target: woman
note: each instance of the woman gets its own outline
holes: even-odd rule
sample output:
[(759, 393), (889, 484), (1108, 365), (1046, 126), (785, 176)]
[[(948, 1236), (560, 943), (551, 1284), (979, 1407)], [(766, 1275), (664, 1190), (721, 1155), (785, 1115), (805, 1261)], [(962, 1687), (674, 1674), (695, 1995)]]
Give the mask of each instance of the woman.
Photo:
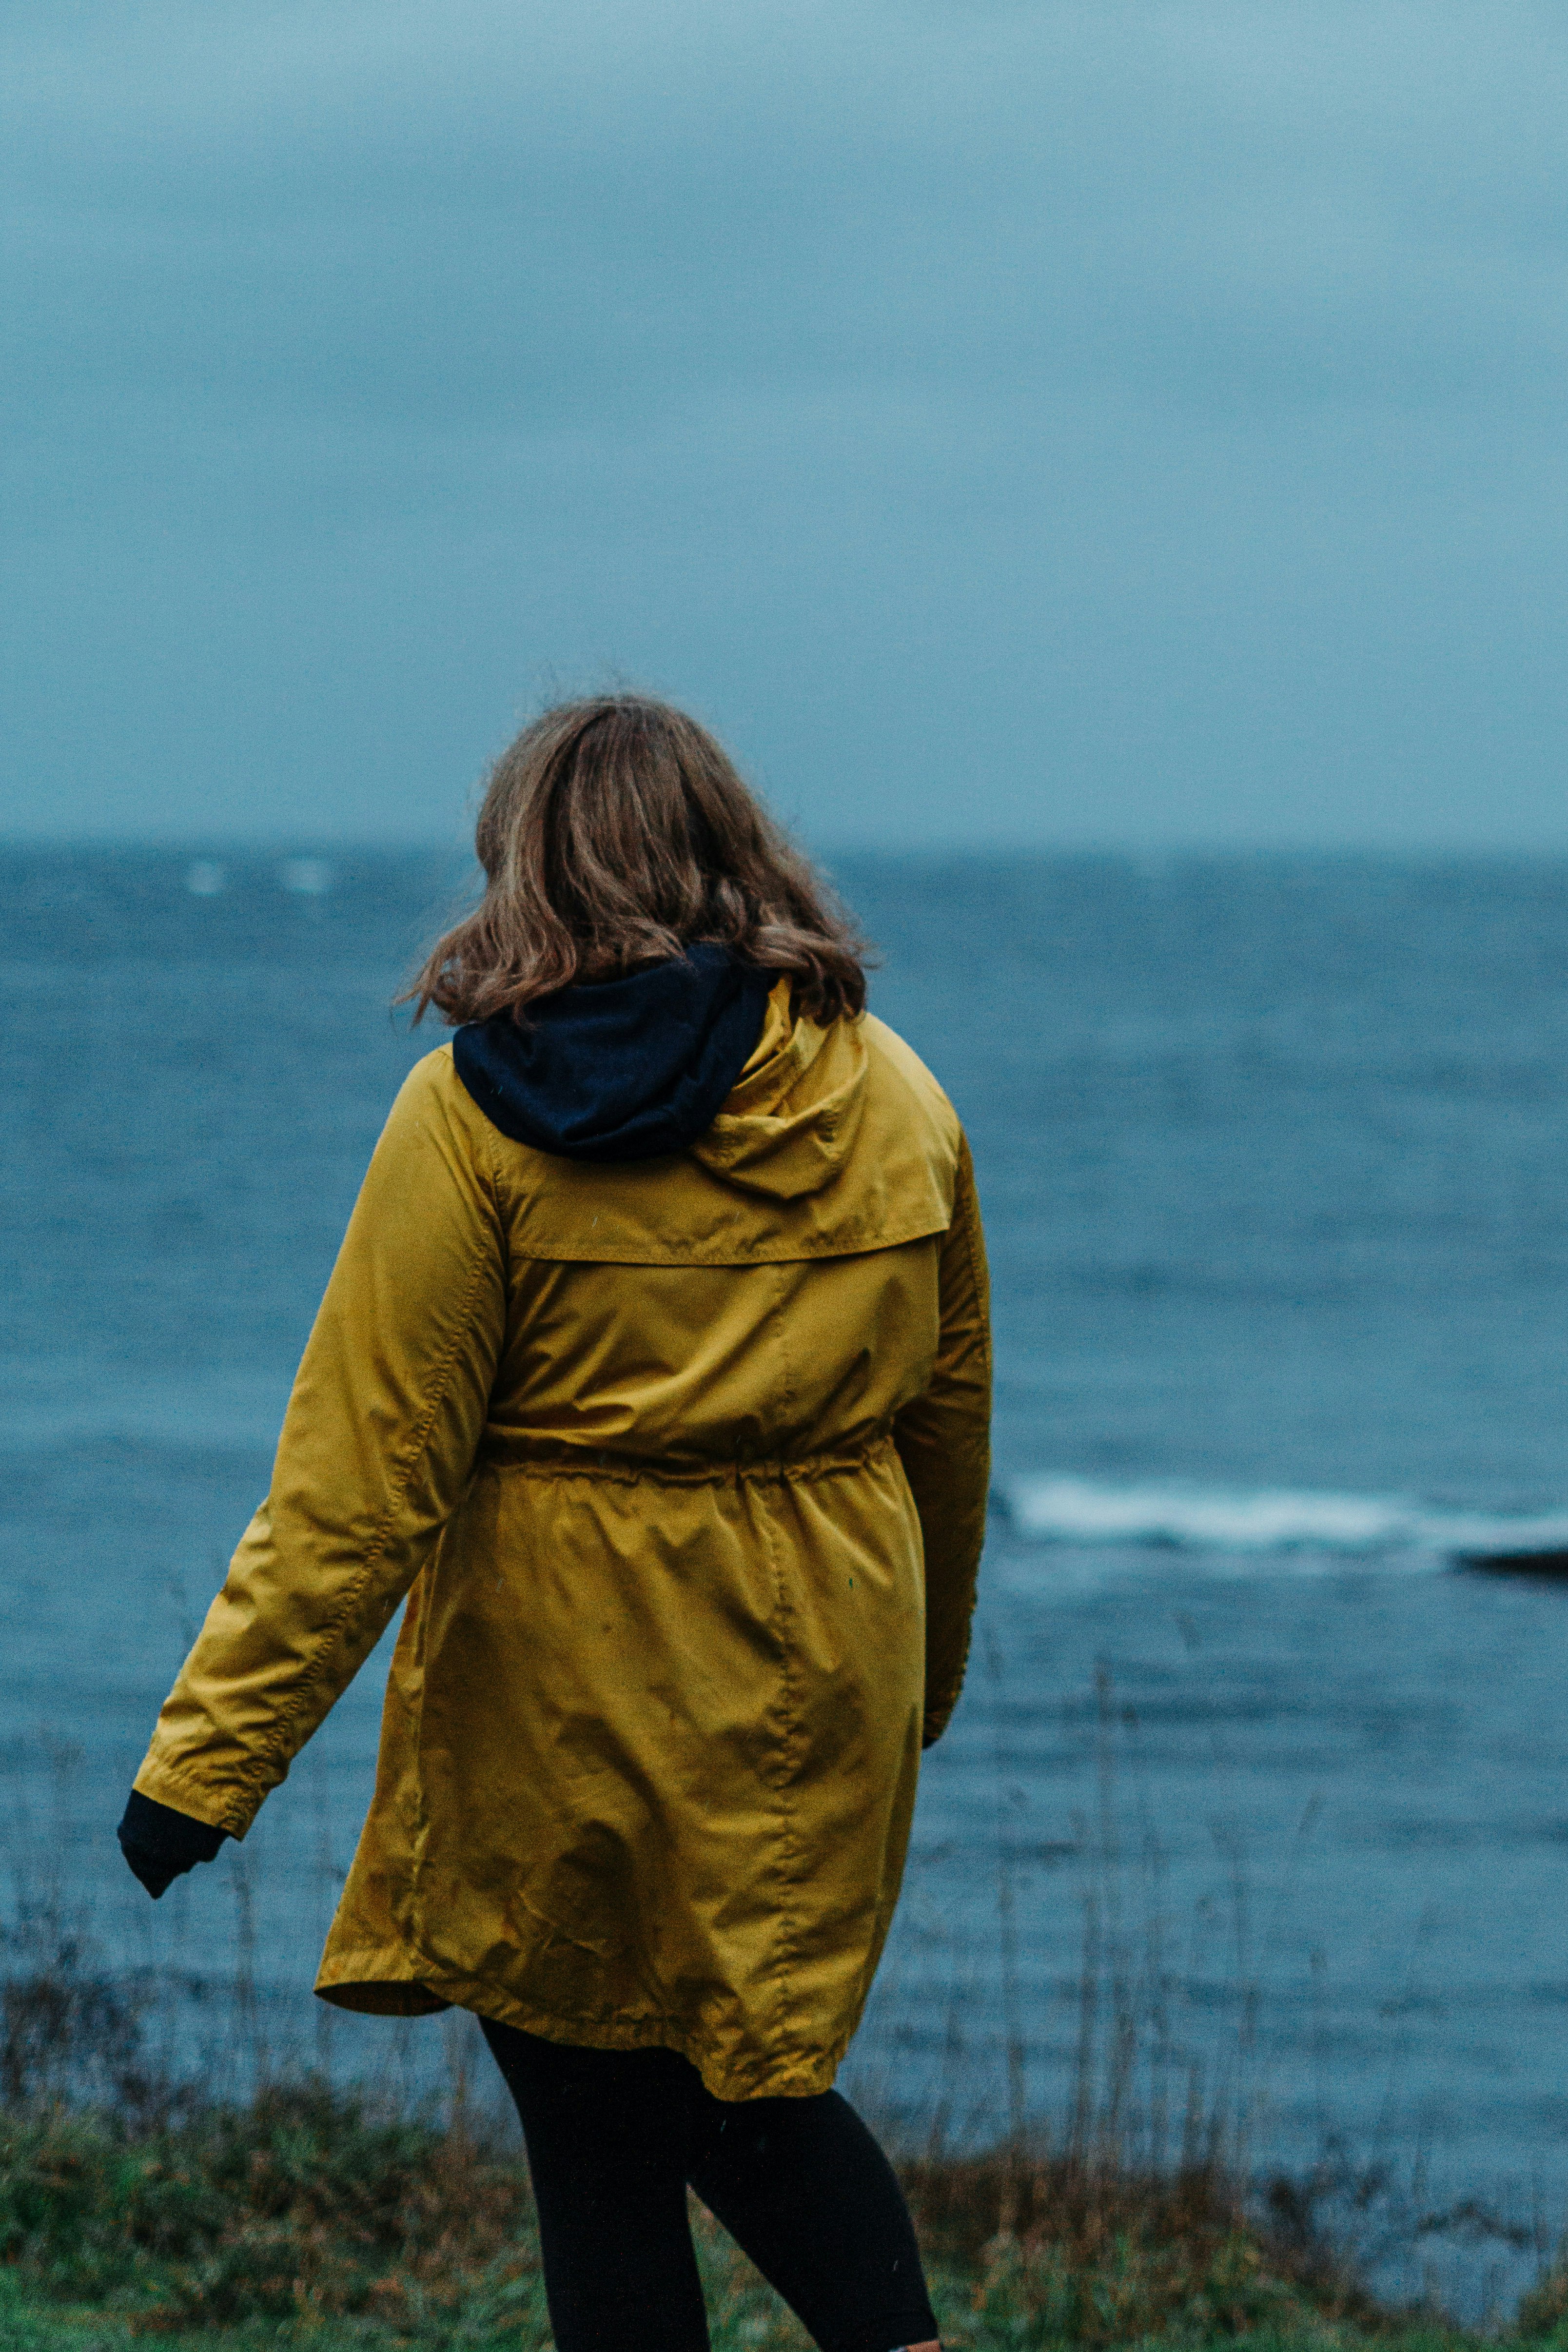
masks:
[(400, 2015), (472, 2009), (518, 2102), (534, 2182), (550, 2312), (560, 2352), (706, 2346), (706, 2324), (685, 2212), (689, 2182), (830, 2352), (933, 2344), (936, 2331), (906, 2210), (883, 2155), (831, 2082), (862, 2011), (899, 1890), (921, 1747), (942, 1735), (962, 1683), (986, 1494), (989, 1362), (984, 1258), (968, 1151), (950, 1104), (908, 1046), (864, 1012), (865, 977), (850, 932), (707, 733), (667, 706), (620, 696), (552, 709), (497, 765), (477, 826), (484, 900), (435, 950), (409, 993), (457, 1028), (406, 1079), (375, 1152), (291, 1394), (271, 1484), (161, 1716), (120, 1834), (153, 1895), (247, 1826), (407, 1597), (387, 1690), (374, 1797), (320, 1969), (318, 1992), (344, 2008)]

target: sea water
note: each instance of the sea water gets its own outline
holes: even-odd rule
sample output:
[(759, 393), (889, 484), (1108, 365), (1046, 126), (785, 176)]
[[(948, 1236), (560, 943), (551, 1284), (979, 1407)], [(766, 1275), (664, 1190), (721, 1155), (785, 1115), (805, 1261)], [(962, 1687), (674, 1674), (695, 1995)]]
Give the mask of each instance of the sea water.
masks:
[[(1251, 2162), (1388, 2167), (1431, 2205), (1479, 2196), (1554, 2228), (1568, 2195), (1568, 1588), (1468, 1564), (1513, 1551), (1568, 1549), (1568, 863), (1298, 857), (843, 859), (837, 879), (881, 952), (872, 999), (941, 1076), (972, 1136), (993, 1262), (997, 1370), (996, 1492), (969, 1685), (950, 1735), (926, 1761), (907, 1895), (848, 2080), (909, 2131), (1071, 2130), (1074, 2102), (1116, 2091), (1123, 2129), (1174, 2135), (1188, 2105), (1245, 2131)], [(467, 877), (434, 856), (292, 853), (25, 851), (0, 858), (4, 1280), (0, 1289), (0, 1755), (16, 1915), (77, 1917), (110, 1969), (180, 1978), (222, 2053), (235, 1969), (279, 2045), (363, 2068), (395, 2037), (410, 2064), (441, 2029), (314, 2018), (308, 1980), (371, 1784), (382, 1660), (367, 1668), (245, 1844), (150, 1906), (121, 1868), (111, 1832), (157, 1705), (264, 1483), (289, 1381), (377, 1129), (403, 1072), (427, 1045), (387, 1003)]]

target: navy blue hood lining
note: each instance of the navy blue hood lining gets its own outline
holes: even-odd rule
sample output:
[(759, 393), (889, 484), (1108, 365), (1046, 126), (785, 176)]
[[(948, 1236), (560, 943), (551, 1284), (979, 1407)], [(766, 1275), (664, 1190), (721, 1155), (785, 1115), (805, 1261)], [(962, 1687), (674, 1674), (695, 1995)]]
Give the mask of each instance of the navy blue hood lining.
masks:
[(458, 1028), (453, 1038), (454, 1064), (467, 1092), (501, 1133), (556, 1156), (608, 1162), (635, 1160), (679, 1152), (707, 1130), (731, 1090), (761, 1035), (773, 975), (745, 963), (718, 944), (695, 941), (681, 955), (615, 981), (573, 985), (528, 1007), (522, 1027), (508, 1013)]

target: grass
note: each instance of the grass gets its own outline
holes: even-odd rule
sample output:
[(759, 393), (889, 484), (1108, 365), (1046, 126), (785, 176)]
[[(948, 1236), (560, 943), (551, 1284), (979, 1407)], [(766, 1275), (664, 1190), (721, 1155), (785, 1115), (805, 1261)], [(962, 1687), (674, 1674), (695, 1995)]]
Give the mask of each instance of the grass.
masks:
[[(0, 2275), (0, 2344), (6, 2352), (147, 2352), (147, 2336), (100, 2310), (42, 2305), (29, 2301)], [(199, 2331), (181, 2337), (179, 2352), (364, 2352), (391, 2341), (346, 2324), (250, 2323), (224, 2331)], [(1068, 2340), (1019, 2331), (1005, 2321), (968, 2314), (962, 2301), (945, 2305), (939, 2295), (944, 2345), (961, 2352), (1013, 2352), (1016, 2347), (1054, 2347)], [(749, 2315), (736, 2304), (712, 2322), (712, 2352), (773, 2352), (773, 2347), (801, 2347), (807, 2341), (796, 2326), (759, 2308)], [(1227, 2340), (1227, 2352), (1360, 2352), (1361, 2340), (1339, 2329), (1257, 2330)], [(1388, 2352), (1495, 2352), (1495, 2342), (1415, 2326), (1384, 2339)], [(551, 2343), (547, 2330), (523, 2333), (513, 2325), (510, 2332), (454, 2334), (447, 2341), (472, 2352), (510, 2352)], [(1172, 2338), (1148, 2339), (1165, 2352)]]
[[(320, 2084), (268, 2089), (251, 2105), (132, 2116), (58, 2106), (16, 2110), (0, 2120), (0, 2346), (9, 2352), (125, 2352), (153, 2336), (177, 2339), (182, 2352), (309, 2345), (311, 2352), (544, 2351), (550, 2341), (526, 2171), (519, 2157), (459, 2119), (443, 2126), (389, 2116)], [(1065, 2158), (1035, 2161), (1002, 2155), (916, 2162), (904, 2175), (929, 2263), (944, 2341), (955, 2352), (1033, 2352), (1033, 2347), (1151, 2344), (1321, 2352), (1377, 2343), (1394, 2352), (1447, 2352), (1479, 2339), (1382, 2311), (1307, 2233), (1270, 2236), (1215, 2172), (1200, 2168), (1142, 2179)], [(699, 2208), (694, 2213), (717, 2352), (784, 2352), (808, 2340), (747, 2263)], [(1531, 2301), (1530, 2340), (1568, 2343), (1568, 2292), (1548, 2282)]]

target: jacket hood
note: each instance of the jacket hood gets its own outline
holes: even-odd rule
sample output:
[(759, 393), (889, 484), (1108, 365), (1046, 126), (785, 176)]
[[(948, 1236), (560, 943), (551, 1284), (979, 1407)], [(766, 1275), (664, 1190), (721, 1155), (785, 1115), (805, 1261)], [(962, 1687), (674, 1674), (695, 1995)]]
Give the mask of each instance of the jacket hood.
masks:
[(747, 1192), (788, 1201), (820, 1192), (842, 1172), (859, 1129), (868, 1084), (868, 1056), (863, 1024), (839, 1019), (824, 1027), (793, 1012), (788, 977), (777, 980), (769, 997), (762, 1035), (723, 1108), (691, 1148), (692, 1156), (710, 1171)]
[(793, 1012), (791, 982), (743, 964), (718, 945), (697, 941), (680, 956), (615, 982), (573, 986), (534, 1005), (523, 1028), (505, 1013), (456, 1030), (452, 1061), (466, 1091), (496, 1128), (514, 1140), (566, 1159), (622, 1163), (689, 1150), (708, 1171), (743, 1191), (785, 1202), (819, 1192), (840, 1173), (855, 1139), (867, 1086), (868, 1053), (861, 1024), (838, 1020), (824, 1027)]
[(513, 1140), (566, 1158), (619, 1163), (682, 1151), (710, 1127), (756, 1047), (769, 1010), (770, 975), (741, 961), (718, 944), (694, 941), (683, 954), (615, 981), (570, 986), (531, 1007), (525, 1027), (505, 1013), (456, 1030), (453, 1060), (467, 1092), (495, 1126)]

